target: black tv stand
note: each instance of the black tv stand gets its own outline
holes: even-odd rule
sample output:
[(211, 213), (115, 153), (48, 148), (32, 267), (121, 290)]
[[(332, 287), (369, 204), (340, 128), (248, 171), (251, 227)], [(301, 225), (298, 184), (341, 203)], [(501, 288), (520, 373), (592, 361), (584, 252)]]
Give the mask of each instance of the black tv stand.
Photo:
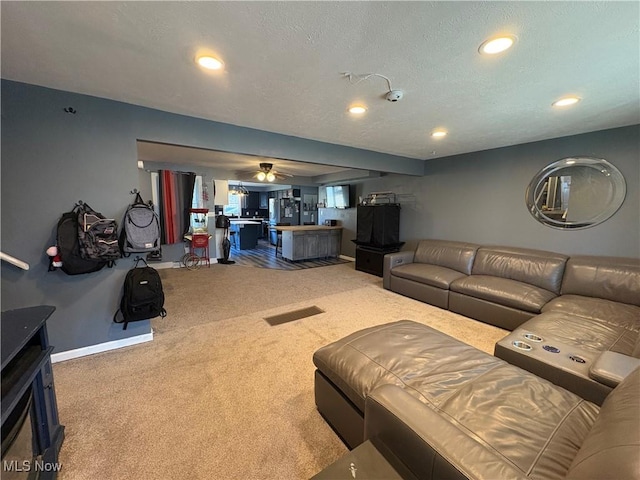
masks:
[[(29, 479), (55, 479), (59, 470), (58, 457), (64, 437), (64, 427), (59, 422), (50, 354), (53, 349), (49, 344), (46, 326), (46, 321), (55, 310), (54, 306), (38, 306), (2, 312), (0, 319), (2, 332), (1, 347), (1, 413), (3, 433), (18, 427), (16, 420), (21, 411), (29, 418), (32, 428), (26, 427), (26, 431), (31, 430), (33, 451), (31, 458), (23, 458), (22, 463), (2, 462), (3, 473), (8, 473), (5, 469), (14, 471), (29, 472)], [(30, 403), (26, 401), (31, 396)]]

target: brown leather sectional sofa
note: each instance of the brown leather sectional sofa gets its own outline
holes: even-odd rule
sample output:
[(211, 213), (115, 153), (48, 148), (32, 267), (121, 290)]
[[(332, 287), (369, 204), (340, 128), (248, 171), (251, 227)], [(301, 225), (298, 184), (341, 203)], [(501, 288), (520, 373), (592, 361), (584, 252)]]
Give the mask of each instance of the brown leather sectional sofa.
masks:
[[(318, 410), (349, 446), (356, 449), (338, 462), (345, 465), (339, 478), (348, 478), (348, 469), (366, 471), (370, 456), (363, 448), (372, 443), (377, 458), (381, 456), (398, 475), (392, 478), (431, 479), (507, 479), (582, 479), (593, 478), (640, 479), (640, 368), (627, 376), (612, 392), (601, 407), (541, 378), (419, 323), (404, 320), (359, 331), (318, 350), (312, 357), (316, 366), (315, 397)], [(318, 478), (336, 478), (330, 466), (325, 476), (321, 471)]]
[(495, 355), (564, 387), (599, 405), (617, 383), (640, 363), (640, 259), (587, 256), (569, 256), (546, 251), (509, 247), (482, 246), (468, 243), (439, 240), (421, 240), (414, 250), (385, 255), (383, 286), (398, 293), (513, 331), (496, 345)]

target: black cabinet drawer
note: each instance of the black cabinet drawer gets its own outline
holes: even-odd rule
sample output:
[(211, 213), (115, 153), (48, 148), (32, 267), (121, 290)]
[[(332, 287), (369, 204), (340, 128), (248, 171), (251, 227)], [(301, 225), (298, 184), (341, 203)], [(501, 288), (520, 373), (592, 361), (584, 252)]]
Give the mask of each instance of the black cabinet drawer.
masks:
[(356, 250), (356, 270), (362, 271), (368, 273), (382, 277), (383, 275), (383, 269), (384, 255), (398, 250), (376, 250), (357, 247)]

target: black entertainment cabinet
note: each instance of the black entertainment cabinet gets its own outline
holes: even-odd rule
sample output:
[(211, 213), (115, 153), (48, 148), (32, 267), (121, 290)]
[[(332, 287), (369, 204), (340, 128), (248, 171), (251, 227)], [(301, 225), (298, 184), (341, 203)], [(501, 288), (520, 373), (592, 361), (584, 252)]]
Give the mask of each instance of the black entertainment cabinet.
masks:
[(49, 344), (46, 326), (46, 321), (55, 310), (54, 306), (39, 306), (1, 312), (1, 401), (2, 437), (2, 478), (47, 479), (55, 479), (61, 466), (58, 462), (58, 456), (64, 436), (64, 428), (59, 421), (50, 355), (53, 348)]
[(399, 242), (399, 231), (400, 205), (395, 203), (372, 205), (358, 205), (357, 210), (357, 237), (354, 241), (356, 245), (356, 270), (361, 271), (382, 277), (384, 257), (387, 254), (399, 251), (404, 242)]

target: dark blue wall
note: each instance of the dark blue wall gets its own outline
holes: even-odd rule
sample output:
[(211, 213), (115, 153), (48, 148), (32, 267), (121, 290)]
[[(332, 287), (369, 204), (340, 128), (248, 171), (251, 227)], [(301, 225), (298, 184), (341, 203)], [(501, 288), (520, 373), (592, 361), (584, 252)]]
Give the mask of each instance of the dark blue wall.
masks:
[[(130, 199), (129, 193), (144, 177), (137, 169), (136, 139), (146, 140), (365, 169), (393, 171), (398, 173), (357, 185), (357, 194), (390, 190), (404, 194), (400, 234), (407, 240), (427, 237), (456, 239), (487, 243), (526, 246), (564, 252), (630, 256), (640, 256), (640, 224), (638, 126), (606, 131), (429, 161), (424, 166), (422, 161), (264, 132), (177, 115), (107, 100), (2, 80), (2, 126), (1, 231), (2, 251), (29, 262), (31, 269), (25, 272), (2, 262), (2, 310), (42, 304), (58, 307), (49, 324), (50, 340), (59, 352), (150, 332), (150, 322), (133, 323), (126, 332), (112, 322), (112, 315), (118, 304), (125, 272), (133, 265), (131, 259), (120, 260), (116, 268), (71, 278), (60, 272), (47, 272), (48, 260), (44, 250), (55, 242), (55, 226), (60, 215), (81, 199), (108, 216), (120, 219)], [(529, 216), (523, 201), (526, 187), (532, 176), (546, 164), (563, 157), (581, 154), (605, 158), (618, 167), (627, 179), (627, 200), (616, 215), (601, 225), (582, 231), (562, 232), (542, 226)], [(74, 116), (62, 110), (70, 105), (78, 111)], [(355, 215), (355, 208), (341, 212), (349, 217)]]
[[(55, 243), (55, 225), (61, 214), (71, 209), (80, 198), (105, 215), (120, 219), (131, 199), (128, 191), (139, 187), (136, 140), (144, 140), (339, 165), (355, 164), (362, 168), (377, 169), (389, 164), (395, 172), (419, 175), (423, 173), (423, 161), (350, 148), (187, 117), (103, 99), (2, 80), (2, 193), (2, 251), (30, 263), (31, 269), (26, 272), (2, 262), (2, 310), (42, 304), (56, 305), (57, 310), (49, 322), (50, 340), (58, 352), (151, 332), (150, 322), (131, 324), (126, 332), (112, 322), (112, 315), (118, 304), (125, 272), (133, 265), (130, 259), (120, 260), (116, 268), (74, 277), (58, 272), (47, 272), (48, 258), (44, 253), (47, 247)], [(78, 112), (74, 115), (63, 112), (69, 105)]]

